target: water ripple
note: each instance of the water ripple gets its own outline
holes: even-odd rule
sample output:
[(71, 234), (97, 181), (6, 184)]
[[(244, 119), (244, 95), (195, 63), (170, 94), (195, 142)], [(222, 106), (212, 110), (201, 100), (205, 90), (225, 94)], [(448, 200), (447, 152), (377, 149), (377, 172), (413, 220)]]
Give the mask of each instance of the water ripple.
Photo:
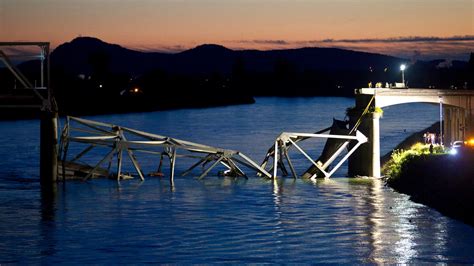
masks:
[[(38, 179), (38, 133), (38, 121), (0, 122), (0, 195), (0, 263), (37, 264), (127, 264), (150, 263), (174, 264), (243, 263), (305, 263), (363, 264), (474, 263), (474, 228), (443, 216), (426, 206), (411, 202), (407, 196), (396, 193), (377, 180), (336, 178), (329, 180), (307, 181), (280, 178), (274, 182), (251, 176), (249, 180), (221, 178), (212, 175), (201, 181), (191, 178), (176, 177), (174, 190), (170, 189), (167, 179), (150, 178), (143, 182), (136, 181), (118, 182), (107, 180), (95, 180), (88, 182), (70, 182), (58, 188), (54, 197), (41, 196)], [(311, 132), (326, 126), (334, 116), (343, 118), (345, 108), (353, 105), (353, 99), (327, 98), (289, 99), (267, 98), (254, 105), (194, 110), (180, 110), (143, 114), (129, 114), (100, 116), (93, 118), (157, 133), (242, 151), (255, 159), (263, 158), (265, 152), (279, 132), (289, 130)], [(432, 111), (416, 106), (408, 110), (393, 108), (385, 110), (382, 126), (382, 152), (388, 151), (407, 135), (430, 124)], [(294, 154), (297, 171), (305, 170), (307, 163)], [(150, 159), (141, 161), (143, 167), (156, 167), (156, 161)], [(313, 154), (323, 143), (315, 143), (307, 147)], [(417, 117), (408, 122), (404, 114), (417, 113)], [(183, 167), (178, 163), (178, 171)], [(403, 126), (407, 131), (399, 130)]]

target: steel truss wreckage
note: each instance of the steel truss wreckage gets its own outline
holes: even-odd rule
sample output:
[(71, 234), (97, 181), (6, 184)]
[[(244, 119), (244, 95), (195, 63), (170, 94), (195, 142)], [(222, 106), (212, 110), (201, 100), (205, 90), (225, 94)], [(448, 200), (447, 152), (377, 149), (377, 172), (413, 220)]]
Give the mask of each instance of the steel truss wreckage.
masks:
[[(367, 105), (359, 115), (357, 120), (350, 130), (348, 127), (349, 122), (333, 119), (332, 126), (311, 134), (305, 133), (282, 132), (276, 139), (273, 146), (269, 148), (265, 157), (260, 166), (266, 170), (269, 160), (273, 158), (273, 164), (268, 171), (273, 173), (272, 178), (276, 178), (279, 168), (284, 175), (288, 175), (283, 159), (286, 159), (294, 178), (298, 177), (288, 153), (289, 149), (293, 146), (310, 161), (312, 165), (305, 172), (301, 178), (330, 178), (344, 162), (363, 144), (368, 142), (368, 138), (362, 133), (358, 129), (366, 115), (371, 112), (370, 109), (374, 100), (373, 96)], [(328, 140), (325, 145), (322, 153), (318, 159), (314, 160), (296, 143), (312, 138), (327, 138)], [(334, 162), (342, 153), (346, 148), (349, 152), (330, 170), (329, 170)], [(322, 134), (328, 132), (329, 130), (329, 134)]]
[[(288, 152), (290, 148), (294, 146), (303, 156), (309, 160), (312, 165), (301, 177), (304, 178), (330, 178), (337, 170), (352, 154), (359, 146), (367, 142), (367, 137), (359, 131), (354, 130), (355, 135), (349, 134), (350, 132), (346, 127), (346, 121), (334, 120), (333, 125), (330, 127), (314, 133), (313, 134), (307, 133), (283, 132), (276, 139), (273, 146), (269, 149), (260, 167), (266, 170), (269, 160), (273, 158), (273, 164), (268, 171), (273, 173), (272, 177), (276, 178), (279, 168), (284, 176), (288, 175), (285, 165), (285, 161), (287, 162), (292, 174), (294, 178), (298, 177)], [(313, 138), (323, 138), (328, 139), (321, 155), (318, 159), (314, 160), (296, 143)], [(331, 168), (332, 164), (335, 162), (345, 149), (348, 149), (348, 153)], [(322, 134), (329, 131), (329, 134)]]
[[(248, 177), (240, 167), (244, 166), (256, 172), (260, 176), (268, 178), (277, 178), (277, 169), (281, 170), (284, 175), (288, 174), (284, 164), (283, 157), (287, 161), (294, 178), (298, 177), (288, 154), (289, 148), (293, 146), (311, 162), (312, 166), (303, 174), (302, 178), (325, 177), (330, 177), (357, 148), (368, 140), (359, 130), (352, 134), (339, 135), (334, 133), (342, 131), (334, 126), (313, 134), (285, 132), (281, 133), (267, 153), (263, 163), (259, 165), (244, 154), (238, 151), (218, 148), (170, 137), (149, 133), (126, 127), (68, 116), (62, 132), (59, 147), (59, 153), (60, 160), (58, 174), (62, 176), (63, 180), (81, 178), (85, 180), (96, 177), (110, 177), (118, 180), (132, 178), (132, 175), (123, 171), (124, 160), (128, 160), (139, 178), (144, 181), (145, 176), (136, 155), (140, 153), (159, 156), (158, 170), (147, 175), (152, 176), (163, 176), (162, 169), (164, 157), (168, 157), (170, 169), (169, 177), (171, 184), (174, 184), (175, 168), (177, 158), (188, 158), (196, 160), (190, 167), (180, 175), (185, 176), (199, 166), (203, 169), (197, 179), (203, 179), (214, 168), (220, 164), (228, 169), (221, 174), (236, 177)], [(317, 160), (313, 160), (297, 143), (310, 138), (329, 138), (322, 154)], [(91, 165), (84, 163), (83, 158), (93, 150), (99, 148), (105, 149), (106, 153), (98, 162)], [(330, 166), (351, 143), (353, 144), (348, 153), (329, 171)], [(273, 167), (266, 169), (268, 162), (272, 158), (274, 162)], [(330, 134), (321, 134), (330, 130)], [(115, 172), (111, 169), (115, 164)], [(93, 158), (98, 158), (96, 153)]]
[[(181, 174), (185, 176), (198, 166), (203, 166), (203, 171), (198, 178), (202, 179), (215, 167), (219, 164), (223, 165), (228, 169), (224, 174), (235, 176), (247, 177), (239, 165), (247, 167), (271, 179), (270, 174), (244, 154), (237, 151), (218, 148), (160, 135), (145, 132), (125, 127), (73, 117), (67, 117), (65, 126), (61, 134), (61, 138), (59, 147), (60, 165), (59, 175), (62, 175), (63, 179), (81, 176), (83, 180), (98, 176), (114, 177), (118, 180), (132, 177), (122, 172), (123, 160), (128, 157), (139, 178), (144, 181), (145, 176), (136, 157), (136, 153), (144, 153), (159, 156), (160, 160), (157, 172), (153, 172), (148, 175), (162, 176), (161, 170), (164, 156), (168, 157), (170, 162), (170, 182), (174, 181), (176, 158), (184, 157), (199, 160)], [(97, 146), (108, 150), (105, 156), (93, 166), (84, 165), (77, 162)], [(71, 144), (85, 144), (85, 147), (72, 157)], [(115, 160), (116, 166), (116, 171), (111, 173), (111, 166)], [(101, 168), (102, 164), (107, 164), (107, 168)], [(212, 164), (205, 168), (208, 163)]]

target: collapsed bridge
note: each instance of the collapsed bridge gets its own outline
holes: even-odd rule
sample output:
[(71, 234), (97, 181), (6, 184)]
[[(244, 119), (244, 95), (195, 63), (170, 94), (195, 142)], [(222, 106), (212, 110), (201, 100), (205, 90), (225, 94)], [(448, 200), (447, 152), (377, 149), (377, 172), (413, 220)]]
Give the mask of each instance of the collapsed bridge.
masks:
[[(132, 177), (122, 172), (123, 161), (128, 158), (135, 170), (136, 174), (141, 180), (146, 179), (135, 153), (144, 153), (160, 157), (157, 171), (147, 174), (151, 176), (155, 175), (162, 176), (161, 170), (164, 157), (168, 157), (170, 166), (170, 182), (173, 183), (175, 172), (176, 159), (182, 157), (198, 160), (181, 175), (185, 175), (198, 166), (202, 166), (203, 171), (198, 178), (202, 179), (215, 167), (220, 164), (227, 168), (226, 174), (236, 176), (247, 177), (239, 165), (249, 168), (270, 179), (271, 175), (244, 154), (238, 151), (223, 149), (174, 138), (145, 132), (121, 126), (73, 117), (67, 117), (65, 126), (62, 131), (59, 149), (60, 165), (59, 175), (64, 179), (81, 177), (83, 181), (100, 176), (113, 177), (118, 180)], [(106, 154), (93, 166), (79, 162), (94, 149), (102, 148)], [(78, 153), (72, 154), (71, 145), (82, 145)], [(115, 171), (112, 171), (112, 164), (115, 164)], [(212, 164), (206, 168), (208, 163)], [(102, 168), (104, 164), (108, 166)]]
[[(288, 175), (283, 161), (284, 157), (288, 162), (294, 178), (298, 177), (290, 158), (288, 151), (293, 146), (313, 164), (301, 177), (306, 178), (329, 178), (359, 146), (368, 140), (360, 131), (353, 130), (341, 130), (334, 126), (315, 133), (304, 133), (284, 132), (280, 134), (275, 142), (275, 146), (270, 149), (263, 163), (259, 165), (240, 151), (219, 148), (161, 135), (155, 134), (117, 125), (68, 116), (64, 128), (61, 133), (59, 148), (59, 168), (58, 173), (63, 180), (72, 179), (79, 179), (86, 180), (97, 177), (107, 177), (119, 180), (132, 178), (137, 175), (143, 181), (146, 175), (151, 176), (164, 176), (162, 169), (165, 156), (169, 161), (169, 178), (172, 185), (174, 181), (176, 161), (177, 158), (188, 158), (196, 161), (188, 169), (180, 174), (184, 176), (200, 166), (202, 170), (197, 178), (201, 179), (208, 175), (216, 166), (221, 165), (228, 169), (218, 174), (229, 176), (248, 178), (242, 167), (247, 168), (266, 178), (276, 178), (278, 173), (276, 169), (281, 169), (284, 175)], [(321, 155), (317, 160), (313, 160), (297, 143), (310, 138), (329, 138)], [(137, 157), (138, 153), (153, 155), (160, 159), (156, 171), (145, 174)], [(134, 174), (126, 173), (123, 170), (124, 161), (128, 161), (134, 169)], [(346, 148), (347, 150), (350, 143), (353, 143), (348, 153), (336, 163), (335, 167), (330, 167)], [(94, 160), (101, 158), (98, 162), (91, 164), (83, 160), (88, 156)], [(268, 170), (266, 168), (268, 161), (271, 157), (274, 161), (274, 167)], [(343, 135), (338, 135), (334, 133), (346, 133)], [(329, 134), (321, 134), (329, 130)], [(93, 153), (93, 149), (98, 151)]]

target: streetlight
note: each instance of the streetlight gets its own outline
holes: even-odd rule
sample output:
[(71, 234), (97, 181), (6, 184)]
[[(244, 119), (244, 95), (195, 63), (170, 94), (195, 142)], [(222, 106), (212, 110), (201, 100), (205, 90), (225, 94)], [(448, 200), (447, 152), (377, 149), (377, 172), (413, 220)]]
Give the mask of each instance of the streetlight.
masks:
[(402, 80), (403, 86), (405, 86), (404, 71), (406, 69), (406, 65), (404, 64), (403, 63), (400, 67), (401, 72), (402, 70)]
[(440, 123), (439, 121), (440, 127), (440, 140), (439, 138), (440, 145), (443, 145), (444, 141), (443, 130), (443, 98), (442, 96), (438, 96), (439, 98), (439, 109)]

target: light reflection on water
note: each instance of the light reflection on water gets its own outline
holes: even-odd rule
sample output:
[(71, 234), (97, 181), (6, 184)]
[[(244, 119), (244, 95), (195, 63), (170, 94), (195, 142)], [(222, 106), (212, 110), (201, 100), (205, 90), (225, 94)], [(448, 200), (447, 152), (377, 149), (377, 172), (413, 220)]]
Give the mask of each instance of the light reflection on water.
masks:
[[(410, 201), (406, 195), (399, 194), (386, 187), (380, 180), (338, 178), (314, 181), (284, 178), (271, 181), (252, 176), (247, 180), (211, 176), (201, 181), (188, 177), (177, 177), (174, 190), (170, 189), (168, 179), (148, 178), (145, 182), (133, 181), (118, 182), (107, 180), (95, 180), (86, 183), (72, 182), (58, 186), (55, 197), (40, 194), (37, 178), (37, 148), (36, 121), (0, 122), (0, 149), (0, 218), (0, 262), (41, 263), (133, 263), (148, 262), (171, 263), (204, 263), (215, 262), (238, 263), (416, 263), (421, 262), (474, 263), (473, 247), (474, 229), (422, 205)], [(310, 132), (325, 127), (334, 115), (342, 118), (344, 109), (354, 102), (350, 99), (333, 98), (289, 99), (265, 98), (255, 105), (193, 110), (181, 110), (157, 113), (102, 116), (93, 119), (115, 123), (185, 139), (241, 150), (253, 158), (260, 159), (277, 134), (284, 130)], [(394, 108), (387, 110), (382, 121), (382, 150), (388, 151), (407, 135), (431, 124), (432, 107), (415, 106), (407, 110)], [(306, 170), (307, 161), (294, 159), (298, 171)], [(142, 160), (143, 167), (156, 168), (156, 160)], [(417, 118), (407, 121), (408, 113), (418, 113)], [(187, 168), (178, 162), (178, 171)]]

